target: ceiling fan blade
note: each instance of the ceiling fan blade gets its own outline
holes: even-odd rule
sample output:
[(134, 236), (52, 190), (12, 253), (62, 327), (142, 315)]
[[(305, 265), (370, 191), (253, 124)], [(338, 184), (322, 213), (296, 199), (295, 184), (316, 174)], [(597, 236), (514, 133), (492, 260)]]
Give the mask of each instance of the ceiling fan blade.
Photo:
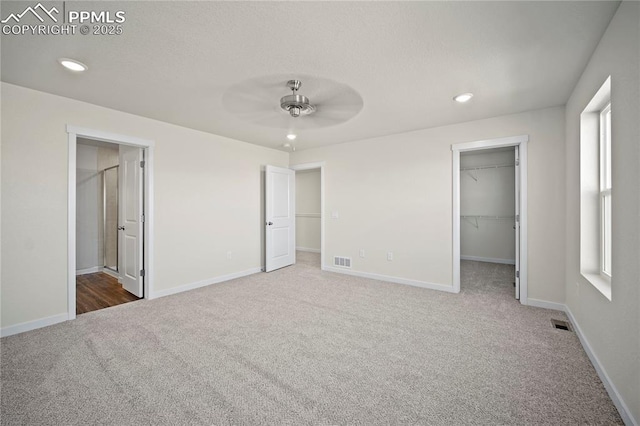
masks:
[(318, 105), (315, 112), (311, 116), (315, 116), (345, 121), (355, 116), (359, 112), (361, 108), (356, 106), (341, 106), (337, 108), (333, 106)]
[(274, 114), (252, 122), (256, 123), (255, 124), (266, 127), (275, 128), (287, 129), (296, 128), (296, 122), (293, 120), (298, 120), (291, 117), (287, 114), (283, 114), (279, 112), (274, 112)]
[(259, 111), (270, 110), (277, 106), (271, 98), (262, 96), (255, 93), (250, 93), (238, 92), (236, 93), (229, 93), (223, 96), (222, 102), (226, 109), (233, 113), (240, 114), (249, 111)]
[(340, 118), (324, 116), (320, 115), (304, 117), (305, 121), (300, 123), (303, 123), (297, 128), (310, 129), (325, 127), (329, 127), (344, 123), (345, 121), (344, 119)]
[(236, 93), (240, 92), (245, 93), (253, 93), (259, 96), (268, 97), (272, 99), (279, 99), (279, 97), (289, 94), (290, 90), (286, 86), (286, 81), (283, 76), (264, 76), (245, 81), (232, 87), (230, 91)]
[(361, 106), (363, 105), (363, 101), (360, 95), (356, 91), (345, 85), (337, 83), (335, 85), (327, 87), (313, 95), (312, 102), (317, 105), (323, 104), (327, 106), (331, 105), (332, 106), (346, 105)]
[(249, 111), (237, 114), (236, 115), (241, 119), (252, 123), (257, 124), (264, 122), (268, 122), (277, 119), (278, 114), (273, 111), (254, 111), (250, 112)]

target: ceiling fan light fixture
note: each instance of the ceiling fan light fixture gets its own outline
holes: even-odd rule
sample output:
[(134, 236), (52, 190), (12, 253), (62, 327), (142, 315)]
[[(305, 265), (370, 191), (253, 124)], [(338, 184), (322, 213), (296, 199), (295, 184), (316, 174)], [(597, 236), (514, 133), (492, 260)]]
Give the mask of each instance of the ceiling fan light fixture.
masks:
[(291, 133), (286, 135), (287, 139), (292, 141), (296, 139), (297, 135)]

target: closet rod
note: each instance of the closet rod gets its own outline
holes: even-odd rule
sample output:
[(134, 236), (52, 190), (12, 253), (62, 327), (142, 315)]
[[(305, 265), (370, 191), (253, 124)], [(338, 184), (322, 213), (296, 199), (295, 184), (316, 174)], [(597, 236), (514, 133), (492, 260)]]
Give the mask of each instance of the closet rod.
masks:
[(479, 220), (515, 220), (515, 216), (491, 216), (471, 215), (461, 215), (461, 219), (465, 219), (473, 226), (479, 230)]
[(478, 219), (493, 220), (498, 220), (515, 219), (515, 216), (495, 216), (475, 215), (461, 215), (461, 218), (465, 219), (470, 218)]
[(516, 165), (512, 164), (500, 164), (498, 165), (492, 165), (475, 167), (461, 168), (460, 167), (460, 171), (481, 170), (486, 169), (490, 169), (508, 167), (513, 167)]

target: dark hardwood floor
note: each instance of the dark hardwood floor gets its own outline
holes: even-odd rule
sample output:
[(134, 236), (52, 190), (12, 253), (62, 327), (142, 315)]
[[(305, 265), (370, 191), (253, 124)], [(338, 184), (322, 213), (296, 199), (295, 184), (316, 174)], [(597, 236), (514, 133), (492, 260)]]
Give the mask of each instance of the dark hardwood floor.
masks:
[(91, 274), (80, 275), (76, 277), (76, 313), (81, 314), (133, 301), (140, 299), (122, 288), (117, 279), (105, 273), (100, 272)]

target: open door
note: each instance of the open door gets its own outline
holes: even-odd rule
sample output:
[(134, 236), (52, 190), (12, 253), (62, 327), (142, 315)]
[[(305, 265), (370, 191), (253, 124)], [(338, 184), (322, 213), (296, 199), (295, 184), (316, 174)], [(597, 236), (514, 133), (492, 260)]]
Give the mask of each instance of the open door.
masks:
[(515, 234), (515, 297), (518, 301), (520, 298), (520, 208), (521, 210), (520, 201), (520, 170), (519, 147), (515, 145), (515, 220), (515, 224), (514, 226)]
[(119, 204), (120, 208), (119, 217), (119, 270), (123, 288), (138, 297), (143, 298), (144, 271), (142, 263), (143, 245), (144, 238), (143, 231), (144, 216), (143, 203), (143, 152), (141, 148), (121, 145), (119, 153), (119, 169), (120, 177)]
[(269, 272), (295, 263), (295, 174), (293, 170), (271, 166), (266, 166), (265, 187), (265, 224), (266, 228), (265, 235), (265, 271)]

